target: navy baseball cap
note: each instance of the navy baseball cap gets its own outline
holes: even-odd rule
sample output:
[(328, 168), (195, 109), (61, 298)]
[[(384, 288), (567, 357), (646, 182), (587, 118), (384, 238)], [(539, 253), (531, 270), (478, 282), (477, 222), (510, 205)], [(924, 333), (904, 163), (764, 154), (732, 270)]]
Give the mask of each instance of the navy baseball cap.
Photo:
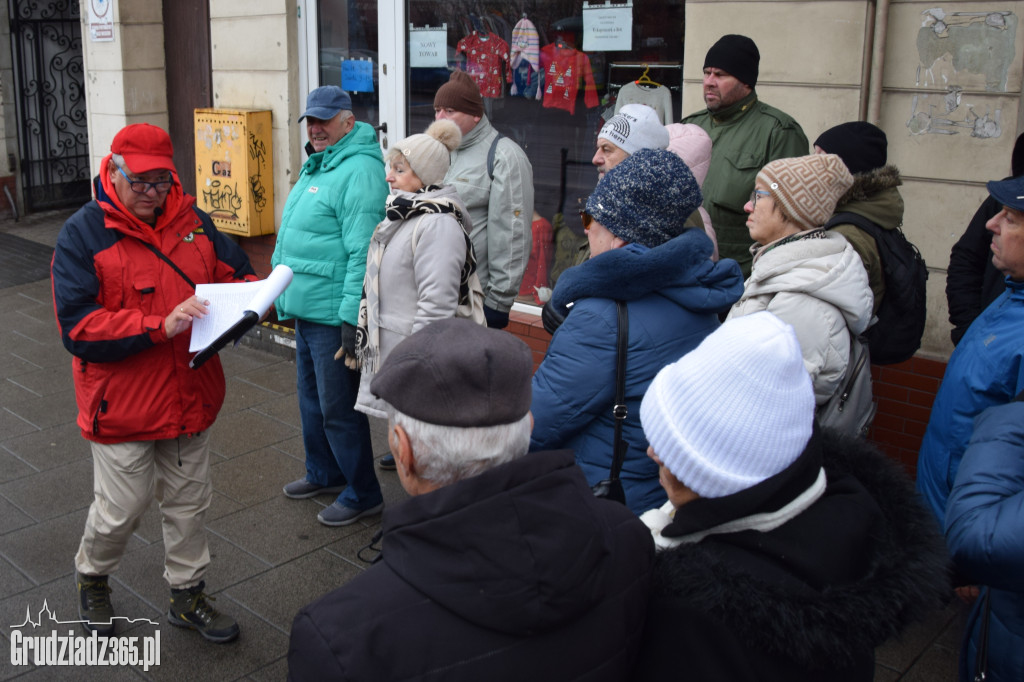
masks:
[(329, 85), (317, 88), (310, 92), (307, 98), (307, 107), (305, 112), (299, 117), (298, 121), (302, 121), (307, 116), (323, 120), (330, 120), (342, 110), (351, 110), (352, 104), (350, 95), (338, 86)]
[(991, 196), (998, 201), (1001, 205), (1020, 211), (1024, 212), (1024, 177), (1019, 178), (1014, 178), (1001, 181), (989, 181), (986, 186)]

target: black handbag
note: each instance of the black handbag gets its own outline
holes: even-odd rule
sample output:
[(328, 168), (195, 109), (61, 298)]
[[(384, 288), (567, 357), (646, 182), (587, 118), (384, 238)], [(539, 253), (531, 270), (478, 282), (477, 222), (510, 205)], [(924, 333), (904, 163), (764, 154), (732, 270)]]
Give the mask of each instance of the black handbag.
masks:
[(612, 414), (615, 420), (613, 442), (613, 456), (609, 477), (592, 486), (594, 496), (626, 504), (625, 495), (620, 477), (620, 473), (626, 453), (626, 444), (622, 438), (622, 427), (628, 413), (625, 401), (625, 383), (626, 355), (628, 343), (628, 309), (624, 302), (616, 301), (618, 316), (616, 375), (616, 391)]

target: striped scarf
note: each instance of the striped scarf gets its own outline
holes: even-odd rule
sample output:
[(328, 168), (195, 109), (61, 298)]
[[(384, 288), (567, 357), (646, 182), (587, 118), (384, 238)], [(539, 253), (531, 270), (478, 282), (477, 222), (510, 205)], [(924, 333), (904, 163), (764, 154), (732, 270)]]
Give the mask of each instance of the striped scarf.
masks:
[[(471, 305), (471, 278), (475, 278), (476, 266), (475, 253), (464, 223), (462, 212), (454, 203), (446, 199), (412, 198), (402, 195), (393, 194), (388, 196), (386, 203), (385, 218), (376, 228), (368, 250), (366, 268), (357, 322), (356, 353), (364, 369), (376, 373), (380, 361), (379, 326), (379, 286), (380, 266), (386, 247), (408, 220), (419, 215), (451, 213), (462, 228), (466, 243), (466, 258), (460, 275), (459, 308)], [(417, 191), (417, 194), (439, 190), (441, 185), (428, 185)], [(418, 238), (414, 231), (411, 237), (411, 246), (414, 254)]]

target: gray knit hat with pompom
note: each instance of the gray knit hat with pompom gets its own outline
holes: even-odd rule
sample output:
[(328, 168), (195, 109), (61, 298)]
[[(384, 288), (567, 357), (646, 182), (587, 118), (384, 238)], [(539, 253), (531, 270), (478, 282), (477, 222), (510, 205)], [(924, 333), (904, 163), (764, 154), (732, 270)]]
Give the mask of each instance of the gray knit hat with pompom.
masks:
[(654, 248), (681, 234), (687, 219), (702, 203), (701, 191), (690, 169), (677, 155), (664, 149), (640, 149), (610, 170), (599, 183), (587, 201), (586, 210), (594, 219), (615, 235), (627, 242)]
[(388, 156), (389, 161), (400, 155), (405, 157), (411, 169), (424, 185), (436, 185), (442, 183), (450, 165), (450, 153), (458, 147), (461, 141), (461, 133), (457, 125), (449, 120), (440, 120), (432, 123), (424, 133), (411, 135), (394, 146)]

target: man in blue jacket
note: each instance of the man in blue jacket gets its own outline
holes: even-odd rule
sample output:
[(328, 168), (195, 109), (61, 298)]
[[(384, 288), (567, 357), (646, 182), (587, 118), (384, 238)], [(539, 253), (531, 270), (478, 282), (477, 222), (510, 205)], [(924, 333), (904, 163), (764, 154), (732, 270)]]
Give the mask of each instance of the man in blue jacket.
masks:
[(992, 234), (993, 264), (1006, 275), (1006, 289), (970, 326), (952, 355), (934, 403), (918, 459), (917, 486), (942, 525), (944, 521), (945, 508), (962, 457), (972, 433), (975, 417), (988, 407), (1008, 402), (1024, 388), (1024, 244), (1024, 177), (987, 183), (990, 195), (1002, 205), (1002, 210), (987, 222), (986, 227)]
[(307, 475), (283, 487), (285, 496), (298, 500), (322, 494), (338, 494), (337, 500), (318, 514), (318, 521), (329, 526), (343, 526), (383, 510), (383, 497), (374, 471), (368, 417), (354, 409), (361, 374), (334, 357), (339, 348), (354, 357), (357, 318), (369, 242), (376, 225), (383, 219), (388, 188), (376, 135), (368, 123), (354, 121), (349, 94), (336, 86), (324, 86), (310, 92), (304, 114), (312, 153), (306, 161), (285, 206), (271, 264), (286, 264), (295, 272), (291, 286), (275, 302), (279, 317), (295, 319), (297, 380)]
[[(974, 432), (959, 469), (946, 511), (946, 540), (955, 565), (973, 582), (983, 586), (985, 591), (975, 603), (965, 629), (960, 661), (960, 681), (974, 680), (977, 671), (984, 670), (991, 682), (1024, 679), (1024, 585), (1019, 578), (1024, 571), (1024, 526), (1021, 522), (1021, 509), (1024, 502), (1024, 393), (1020, 393), (1012, 403), (989, 408), (976, 420)], [(987, 642), (987, 657), (978, 660), (983, 641)]]

